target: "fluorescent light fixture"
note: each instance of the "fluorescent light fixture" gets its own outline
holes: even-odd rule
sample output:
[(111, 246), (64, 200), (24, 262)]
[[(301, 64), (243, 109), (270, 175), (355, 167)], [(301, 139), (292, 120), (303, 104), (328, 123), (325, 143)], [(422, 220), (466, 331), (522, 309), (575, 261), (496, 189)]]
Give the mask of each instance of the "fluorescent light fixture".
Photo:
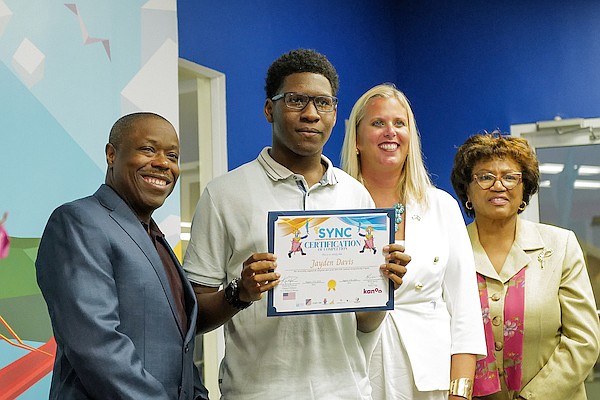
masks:
[(594, 180), (576, 180), (574, 183), (574, 188), (579, 189), (592, 189), (596, 190), (600, 189), (600, 181)]
[(180, 234), (180, 239), (184, 241), (189, 241), (191, 237), (191, 235), (192, 234), (183, 232), (181, 233)]
[[(596, 180), (575, 180), (573, 187), (576, 189), (589, 189), (596, 190), (600, 189), (600, 181)], [(550, 188), (551, 186), (551, 181), (549, 180), (541, 180), (539, 186), (541, 188)]]
[[(545, 174), (558, 174), (562, 172), (564, 168), (564, 164), (552, 163), (542, 163), (539, 167), (540, 173)], [(586, 165), (580, 165), (578, 171), (578, 175), (583, 176), (600, 175), (600, 166)]]
[(539, 182), (541, 183), (539, 184), (540, 188), (549, 188), (551, 187), (551, 183), (550, 180), (544, 180)]
[(191, 222), (187, 222), (181, 221), (180, 226), (183, 228), (191, 228)]
[(582, 165), (579, 169), (579, 175), (584, 176), (592, 175), (596, 175), (600, 174), (600, 166), (593, 166)]
[(540, 173), (547, 174), (557, 174), (563, 171), (564, 167), (564, 165), (563, 164), (551, 163), (544, 163), (539, 166), (540, 172)]

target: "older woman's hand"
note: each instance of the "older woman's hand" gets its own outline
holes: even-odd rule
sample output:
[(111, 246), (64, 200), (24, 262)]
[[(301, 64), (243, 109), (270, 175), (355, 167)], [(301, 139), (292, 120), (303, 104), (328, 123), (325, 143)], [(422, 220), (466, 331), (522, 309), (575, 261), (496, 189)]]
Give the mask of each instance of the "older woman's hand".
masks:
[(380, 267), (384, 275), (393, 281), (395, 290), (401, 286), (403, 277), (407, 271), (406, 265), (410, 262), (411, 258), (409, 255), (404, 253), (405, 247), (399, 244), (390, 244), (383, 247), (383, 253), (387, 262)]

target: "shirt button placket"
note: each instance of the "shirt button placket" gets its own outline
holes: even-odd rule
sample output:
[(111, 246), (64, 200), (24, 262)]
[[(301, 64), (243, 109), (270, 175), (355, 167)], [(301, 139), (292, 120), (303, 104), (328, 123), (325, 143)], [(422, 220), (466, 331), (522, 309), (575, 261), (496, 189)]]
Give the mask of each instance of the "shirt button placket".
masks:
[(504, 322), (503, 318), (504, 312), (504, 286), (502, 282), (494, 280), (488, 280), (489, 308), (489, 314), (491, 321), (493, 334), (495, 339), (494, 344), (495, 355), (498, 363), (499, 363), (499, 371), (503, 370), (502, 362), (503, 358), (504, 338), (503, 334), (504, 330), (503, 324)]

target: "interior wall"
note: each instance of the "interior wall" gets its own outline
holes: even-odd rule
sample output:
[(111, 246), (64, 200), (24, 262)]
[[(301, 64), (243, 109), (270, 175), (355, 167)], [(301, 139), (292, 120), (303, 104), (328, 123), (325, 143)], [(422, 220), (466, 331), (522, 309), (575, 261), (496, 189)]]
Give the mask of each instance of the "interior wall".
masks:
[(328, 56), (338, 71), (340, 78), (338, 120), (324, 153), (339, 165), (339, 153), (343, 140), (343, 120), (348, 117), (353, 102), (369, 87), (385, 81), (395, 81), (397, 74), (395, 33), (398, 28), (396, 18), (399, 8), (394, 1), (378, 0), (351, 3), (341, 0), (318, 2), (311, 0), (300, 2), (261, 0), (249, 2), (238, 0), (207, 3), (193, 0), (178, 0), (178, 9), (180, 57), (219, 71), (226, 75), (228, 143), (228, 159), (230, 170), (255, 158), (263, 147), (271, 143), (271, 128), (265, 119), (263, 109), (265, 100), (264, 81), (268, 67), (278, 56), (294, 48), (302, 47), (315, 49)]
[(600, 63), (600, 3), (592, 0), (577, 0), (569, 2), (546, 0), (487, 2), (476, 1), (428, 2), (410, 0), (404, 2), (406, 15), (400, 35), (404, 38), (402, 50), (407, 61), (400, 63), (400, 76), (405, 75), (402, 85), (410, 94), (422, 135), (427, 162), (439, 185), (451, 189), (449, 178), (455, 147), (461, 144), (468, 135), (484, 130), (491, 131), (496, 128), (509, 133), (511, 124), (527, 123), (552, 119), (556, 116), (563, 118), (586, 117), (598, 117), (600, 113), (600, 75), (597, 70)]
[[(122, 115), (138, 111), (156, 111), (178, 127), (177, 67), (178, 56), (176, 0), (137, 0), (75, 1), (68, 3), (45, 0), (0, 0), (0, 147), (4, 169), (0, 189), (0, 215), (7, 210), (6, 229), (12, 240), (8, 258), (0, 260), (0, 334), (9, 340), (0, 340), (0, 399), (47, 399), (54, 353), (51, 328), (46, 306), (36, 282), (34, 264), (41, 235), (50, 213), (61, 204), (93, 193), (104, 180), (106, 165), (104, 151), (111, 125)], [(173, 246), (179, 245), (179, 192), (177, 189), (153, 216)]]
[(362, 92), (378, 83), (392, 81), (406, 93), (413, 106), (422, 137), (426, 162), (436, 184), (452, 193), (449, 177), (455, 150), (470, 134), (485, 130), (499, 129), (507, 133), (511, 124), (570, 117), (597, 117), (600, 113), (600, 76), (597, 72), (600, 64), (600, 3), (593, 0), (576, 0), (569, 2), (554, 0), (506, 1), (493, 3), (469, 0), (423, 2), (418, 0), (349, 2), (340, 0), (322, 3), (312, 0), (294, 3), (269, 0), (250, 2), (233, 0), (209, 6), (193, 0), (178, 0), (180, 53), (182, 57), (225, 73), (227, 77), (228, 156), (230, 169), (254, 158), (262, 147), (270, 142), (270, 128), (261, 112), (264, 102), (264, 78), (269, 64), (282, 53), (297, 47), (315, 48), (328, 56), (339, 71), (341, 84), (338, 122), (324, 152), (338, 165), (343, 133), (343, 119), (348, 117), (352, 105)]

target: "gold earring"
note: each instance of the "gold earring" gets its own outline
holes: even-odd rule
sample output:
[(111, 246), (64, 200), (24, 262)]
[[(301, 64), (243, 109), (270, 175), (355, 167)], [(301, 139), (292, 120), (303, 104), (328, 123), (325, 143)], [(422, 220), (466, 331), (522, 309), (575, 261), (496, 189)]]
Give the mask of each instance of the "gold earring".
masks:
[(473, 210), (472, 201), (471, 203), (468, 199), (465, 203), (465, 208), (468, 210)]
[(358, 148), (356, 148), (356, 155), (359, 156), (360, 154), (360, 152)]

